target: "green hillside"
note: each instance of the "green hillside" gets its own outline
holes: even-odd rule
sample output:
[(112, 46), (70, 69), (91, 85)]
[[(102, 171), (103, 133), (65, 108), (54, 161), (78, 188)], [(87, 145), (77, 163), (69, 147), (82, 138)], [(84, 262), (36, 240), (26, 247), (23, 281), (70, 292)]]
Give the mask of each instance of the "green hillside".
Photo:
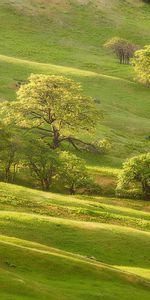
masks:
[(104, 114), (104, 120), (98, 125), (97, 129), (96, 138), (100, 139), (104, 137), (108, 138), (112, 141), (113, 147), (109, 157), (98, 158), (98, 161), (93, 162), (93, 158), (88, 160), (89, 164), (99, 165), (120, 166), (121, 161), (126, 157), (134, 153), (143, 152), (148, 149), (149, 145), (146, 138), (149, 136), (149, 90), (139, 84), (134, 82), (134, 74), (131, 66), (127, 66), (119, 65), (114, 56), (104, 49), (103, 44), (110, 38), (117, 35), (126, 38), (140, 46), (142, 46), (149, 43), (149, 29), (150, 23), (149, 18), (150, 6), (139, 1), (120, 1), (116, 0), (112, 1), (51, 1), (21, 1), (17, 0), (13, 1), (2, 0), (0, 6), (1, 29), (2, 33), (0, 39), (0, 62), (2, 71), (0, 75), (0, 99), (15, 99), (16, 85), (16, 81), (26, 79), (30, 73), (59, 74), (71, 77), (82, 83), (84, 89), (87, 95), (91, 95), (97, 100), (99, 108)]
[[(109, 50), (104, 47), (104, 43), (113, 37), (117, 36), (127, 39), (140, 48), (148, 44), (150, 39), (150, 5), (140, 0), (5, 0), (0, 0), (0, 101), (15, 101), (19, 82), (26, 80), (31, 73), (39, 74), (60, 75), (73, 79), (82, 84), (85, 95), (94, 97), (99, 113), (103, 115), (103, 119), (96, 127), (95, 136), (89, 135), (84, 135), (84, 139), (89, 142), (98, 141), (105, 138), (112, 144), (112, 149), (106, 154), (94, 153), (76, 150), (63, 144), (62, 150), (68, 149), (86, 160), (87, 174), (93, 175), (91, 181), (88, 181), (91, 196), (83, 195), (85, 186), (76, 190), (81, 194), (73, 196), (27, 188), (20, 185), (38, 188), (39, 183), (34, 172), (24, 160), (25, 150), (21, 144), (22, 132), (15, 131), (15, 137), (19, 145), (17, 152), (20, 156), (15, 170), (15, 159), (11, 166), (14, 170), (14, 178), (10, 181), (21, 185), (9, 184), (0, 181), (0, 299), (6, 300), (150, 300), (150, 295), (150, 206), (149, 201), (138, 200), (138, 191), (134, 191), (136, 200), (115, 198), (116, 178), (125, 159), (140, 153), (149, 152), (150, 136), (149, 126), (150, 106), (150, 92), (148, 88), (137, 82), (132, 65), (120, 65), (117, 59)], [(55, 191), (63, 193), (69, 191), (59, 174), (59, 165), (57, 172), (52, 179), (51, 191)], [(93, 187), (98, 190), (97, 194), (102, 196), (94, 196), (91, 191)], [(0, 164), (8, 160), (4, 152), (4, 157), (0, 158)], [(77, 131), (77, 137), (83, 138), (82, 133)], [(4, 174), (2, 181), (7, 181), (1, 165), (0, 168)], [(4, 139), (0, 150), (3, 150)]]
[[(93, 199), (87, 199), (64, 196), (32, 190), (7, 184), (0, 184), (0, 201), (1, 205), (0, 220), (0, 254), (2, 258), (0, 263), (1, 295), (2, 299), (71, 299), (129, 299), (132, 294), (132, 299), (149, 299), (150, 285), (149, 286), (150, 272), (149, 258), (150, 236), (148, 229), (150, 224), (149, 209), (148, 205), (143, 201), (137, 203), (133, 201), (118, 200), (101, 198)], [(101, 213), (102, 209), (106, 212), (105, 218), (102, 218)], [(118, 216), (112, 220), (111, 215)]]

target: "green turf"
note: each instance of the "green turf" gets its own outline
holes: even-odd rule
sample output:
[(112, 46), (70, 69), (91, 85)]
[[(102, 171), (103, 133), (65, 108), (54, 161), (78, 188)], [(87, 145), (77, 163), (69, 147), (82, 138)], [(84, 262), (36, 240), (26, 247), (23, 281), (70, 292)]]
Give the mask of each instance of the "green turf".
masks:
[[(109, 199), (100, 197), (95, 198), (73, 197), (63, 195), (42, 192), (8, 184), (0, 183), (0, 190), (0, 281), (2, 287), (0, 293), (5, 300), (10, 299), (50, 299), (80, 299), (107, 299), (111, 300), (123, 298), (128, 299), (132, 293), (132, 299), (148, 299), (150, 290), (150, 263), (149, 258), (150, 236), (149, 229), (150, 217), (148, 212), (149, 208), (148, 203), (144, 201), (137, 201)], [(103, 211), (108, 214), (107, 219), (102, 219), (99, 215), (94, 219), (91, 213), (94, 212), (100, 214)], [(116, 220), (111, 218), (110, 214), (117, 215), (119, 221), (116, 226)], [(132, 220), (139, 220), (138, 229), (136, 223)], [(87, 214), (85, 219), (84, 210)], [(147, 227), (143, 226), (146, 221)], [(74, 213), (69, 212), (73, 209)]]
[[(140, 3), (141, 1), (99, 1), (94, 1), (87, 4), (81, 4), (82, 1), (51, 1), (46, 4), (44, 0), (40, 1), (30, 0), (22, 1), (16, 0), (12, 1), (2, 0), (0, 6), (0, 13), (2, 33), (0, 39), (0, 62), (2, 71), (0, 75), (0, 95), (1, 99), (15, 99), (15, 84), (18, 79), (26, 79), (30, 73), (62, 74), (66, 76), (72, 77), (83, 84), (86, 94), (91, 95), (100, 101), (99, 108), (104, 114), (104, 119), (102, 123), (97, 126), (95, 139), (100, 139), (106, 137), (111, 140), (113, 146), (110, 154), (106, 157), (100, 157), (95, 160), (95, 157), (88, 157), (88, 164), (97, 167), (98, 165), (107, 166), (109, 160), (109, 166), (116, 167), (120, 167), (121, 163), (127, 156), (146, 151), (149, 147), (149, 143), (146, 138), (149, 134), (149, 90), (134, 82), (134, 74), (131, 66), (122, 66), (118, 64), (115, 58), (104, 49), (103, 44), (108, 38), (117, 35), (127, 38), (136, 43), (142, 46), (148, 43), (150, 34), (148, 29), (150, 25), (149, 16), (149, 6)], [(108, 5), (101, 4), (104, 2), (108, 2)]]
[[(150, 261), (149, 257), (150, 241), (150, 207), (148, 202), (142, 201), (101, 197), (69, 196), (38, 191), (8, 184), (0, 183), (0, 300), (101, 300), (149, 300), (150, 290)], [(0, 26), (1, 30), (0, 41), (0, 100), (16, 100), (16, 81), (27, 78), (31, 73), (60, 74), (74, 79), (82, 83), (85, 93), (92, 96), (96, 99), (99, 110), (103, 112), (104, 116), (102, 123), (97, 125), (95, 139), (108, 138), (112, 141), (112, 151), (106, 155), (98, 155), (86, 153), (78, 153), (81, 157), (85, 158), (90, 172), (102, 180), (106, 177), (114, 182), (124, 159), (137, 153), (147, 151), (149, 144), (147, 137), (149, 133), (149, 89), (135, 82), (132, 66), (120, 66), (114, 56), (103, 47), (104, 42), (114, 36), (121, 36), (141, 46), (149, 43), (150, 7), (139, 0), (95, 0), (91, 1), (81, 0), (0, 0)]]

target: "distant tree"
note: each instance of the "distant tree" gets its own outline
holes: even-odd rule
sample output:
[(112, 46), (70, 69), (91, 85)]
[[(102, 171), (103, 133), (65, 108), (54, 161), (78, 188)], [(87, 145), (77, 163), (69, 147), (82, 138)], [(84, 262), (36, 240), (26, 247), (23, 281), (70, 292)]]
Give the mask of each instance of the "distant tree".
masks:
[(42, 139), (36, 139), (32, 137), (34, 136), (30, 136), (25, 140), (24, 145), (24, 165), (30, 169), (31, 175), (33, 178), (43, 190), (48, 191), (49, 191), (53, 181), (55, 177), (58, 172), (58, 156), (56, 152), (49, 149), (49, 147), (44, 143)]
[(128, 41), (128, 40), (121, 38), (118, 37), (114, 37), (104, 44), (105, 47), (112, 50), (116, 55), (119, 60), (120, 64), (129, 64), (130, 60), (134, 55), (134, 53), (137, 49), (137, 47), (133, 44)]
[(85, 162), (81, 159), (75, 155), (71, 153), (65, 151), (60, 153), (60, 170), (59, 172), (61, 180), (64, 184), (69, 190), (70, 194), (75, 194), (77, 188), (81, 188), (81, 187), (85, 188), (90, 181), (90, 178), (86, 169)]
[(123, 166), (123, 170), (119, 176), (117, 189), (122, 189), (126, 190), (131, 189), (135, 187), (139, 187), (142, 191), (145, 199), (146, 199), (150, 200), (150, 153), (146, 153), (148, 154), (143, 154), (129, 159), (125, 162)]
[(14, 182), (15, 176), (17, 172), (18, 167), (20, 162), (20, 156), (19, 152), (20, 148), (20, 141), (18, 140), (18, 136), (17, 132), (14, 131), (13, 128), (10, 128), (1, 123), (0, 124), (0, 171), (2, 180), (6, 182)]
[(59, 147), (61, 143), (66, 142), (71, 144), (77, 148), (79, 147), (93, 150), (95, 149), (94, 145), (89, 144), (82, 140), (78, 139), (76, 135), (80, 130), (80, 133), (85, 132), (92, 132), (96, 124), (101, 118), (101, 113), (97, 109), (93, 99), (90, 97), (84, 96), (80, 85), (74, 81), (60, 76), (38, 75), (31, 75), (29, 78), (29, 83), (22, 85), (17, 93), (17, 101), (4, 103), (3, 102), (1, 111), (4, 115), (4, 118), (12, 122), (13, 121), (22, 128), (29, 128), (39, 133), (43, 138), (47, 138), (50, 147), (54, 149)]
[(132, 59), (132, 63), (134, 67), (135, 71), (140, 82), (144, 84), (148, 87), (150, 87), (150, 45), (148, 45), (144, 47), (144, 49), (139, 50), (135, 52), (134, 59)]

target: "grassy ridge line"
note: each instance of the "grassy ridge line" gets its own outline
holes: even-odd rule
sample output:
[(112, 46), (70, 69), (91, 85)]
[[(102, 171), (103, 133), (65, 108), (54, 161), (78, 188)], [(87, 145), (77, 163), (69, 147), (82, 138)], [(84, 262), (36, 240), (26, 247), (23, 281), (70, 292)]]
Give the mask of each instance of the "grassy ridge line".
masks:
[[(50, 216), (69, 218), (71, 219), (97, 222), (110, 223), (136, 228), (143, 230), (150, 230), (150, 217), (149, 213), (132, 208), (119, 206), (119, 202), (112, 206), (111, 203), (107, 204), (107, 198), (98, 198), (91, 200), (90, 198), (86, 199), (83, 198), (79, 199), (76, 197), (63, 196), (58, 194), (50, 193), (46, 193), (26, 188), (18, 187), (14, 185), (0, 184), (0, 189), (1, 193), (0, 200), (0, 206), (1, 210), (7, 210), (24, 212), (40, 214)], [(5, 191), (7, 186), (7, 192)], [(28, 197), (26, 196), (28, 193)], [(125, 206), (125, 199), (124, 204)]]
[[(65, 258), (33, 250), (12, 245), (8, 245), (1, 244), (0, 250), (3, 255), (3, 259), (7, 261), (1, 261), (0, 278), (1, 284), (1, 294), (5, 300), (10, 299), (16, 300), (33, 299), (47, 300), (51, 294), (51, 300), (58, 299), (66, 300), (73, 299), (71, 300), (86, 299), (92, 300), (95, 299), (102, 299), (106, 300), (111, 299), (109, 294), (111, 289), (111, 296), (113, 300), (114, 298), (120, 299), (120, 297), (125, 300), (132, 294), (132, 299), (140, 300), (142, 296), (146, 300), (148, 300), (149, 290), (149, 282), (143, 278), (140, 278), (132, 275), (119, 272), (115, 272), (104, 267), (101, 268), (85, 262), (73, 260), (69, 260)], [(9, 270), (14, 270), (10, 272), (6, 272)], [(14, 274), (14, 276), (9, 276)]]
[[(17, 79), (26, 79), (24, 78), (11, 78), (12, 74), (15, 77), (18, 72), (21, 72), (27, 76), (32, 72), (40, 72), (44, 73), (49, 74), (72, 76), (83, 83), (83, 86), (88, 87), (87, 92), (92, 93), (91, 92), (96, 94), (94, 95), (98, 97), (97, 92), (103, 96), (104, 91), (106, 93), (105, 88), (103, 91), (102, 82), (108, 90), (109, 84), (115, 84), (116, 92), (115, 94), (115, 89), (110, 90), (112, 91), (111, 97), (115, 97), (118, 96), (118, 90), (123, 93), (123, 91), (130, 88), (133, 95), (135, 96), (134, 94), (136, 87), (145, 97), (145, 103), (147, 104), (148, 93), (147, 89), (137, 83), (118, 77), (101, 74), (95, 72), (82, 70), (80, 69), (50, 64), (45, 64), (37, 62), (31, 62), (33, 61), (19, 59), (17, 58), (0, 55), (0, 59), (2, 63), (5, 63), (9, 64), (8, 67), (10, 70), (10, 63), (13, 67), (10, 72), (6, 78), (6, 84), (8, 79), (11, 80), (11, 84)], [(106, 94), (104, 99), (106, 107), (108, 108), (108, 105), (111, 105), (117, 108), (117, 107), (121, 109), (121, 99), (124, 100), (124, 95), (121, 95), (121, 98), (119, 99), (116, 98), (115, 103), (107, 99), (108, 95)], [(139, 115), (138, 107), (139, 103), (137, 101), (135, 108), (130, 111), (130, 103), (127, 101), (127, 105), (126, 109), (129, 114), (134, 115), (134, 109), (137, 116), (135, 117), (142, 117), (144, 122), (145, 116)], [(133, 104), (134, 99), (132, 99), (131, 95), (126, 94), (126, 100), (128, 100), (129, 95)], [(18, 71), (18, 65), (26, 68)], [(89, 86), (89, 78), (91, 81), (91, 85), (94, 84), (93, 86)], [(4, 78), (6, 75), (7, 69), (3, 74)], [(121, 86), (118, 86), (118, 81), (120, 81)], [(147, 113), (146, 110), (143, 110), (144, 114)], [(97, 90), (99, 83), (99, 90)], [(141, 101), (140, 103), (140, 110), (141, 108)], [(14, 92), (12, 88), (12, 93)], [(122, 108), (125, 109), (125, 106)], [(120, 105), (118, 105), (120, 101)], [(92, 91), (91, 88), (92, 87)]]
[[(87, 94), (101, 102), (98, 105), (100, 111), (104, 112), (104, 120), (97, 127), (95, 139), (99, 140), (105, 136), (111, 140), (113, 145), (112, 150), (108, 157), (87, 156), (87, 164), (98, 168), (100, 173), (101, 171), (97, 165), (104, 166), (108, 165), (108, 159), (109, 161), (109, 166), (116, 167), (120, 166), (120, 158), (130, 154), (135, 148), (144, 152), (146, 145), (145, 138), (149, 133), (149, 108), (148, 110), (149, 100), (147, 89), (136, 83), (117, 77), (109, 76), (79, 69), (55, 65), (43, 64), (34, 62), (26, 61), (11, 57), (1, 56), (3, 59), (0, 59), (3, 71), (0, 81), (1, 82), (0, 95), (1, 99), (16, 99), (16, 80), (25, 79), (32, 73), (40, 73), (60, 75), (68, 76), (80, 82)], [(93, 138), (87, 135), (86, 140), (92, 139)], [(144, 106), (141, 102), (141, 98), (144, 99)]]
[[(113, 0), (113, 9), (109, 9), (109, 5), (107, 6), (99, 4), (93, 7), (92, 3), (88, 3), (88, 5), (83, 5), (86, 3), (80, 0), (80, 5), (77, 5), (76, 1), (67, 1), (69, 5), (65, 6), (64, 1), (60, 1), (59, 6), (54, 4), (53, 9), (48, 9), (51, 4), (41, 0), (38, 6), (37, 1), (30, 1), (30, 5), (32, 8), (31, 14), (25, 9), (27, 1), (19, 1), (20, 4), (15, 6), (18, 1), (13, 1), (13, 3), (3, 0), (3, 5), (1, 7), (2, 28), (5, 30), (2, 37), (5, 47), (1, 49), (7, 53), (17, 53), (17, 56), (23, 55), (30, 57), (36, 56), (37, 60), (49, 60), (49, 56), (53, 60), (65, 61), (71, 64), (79, 62), (83, 64), (83, 56), (85, 62), (94, 61), (94, 56), (100, 51), (101, 53), (103, 43), (109, 38), (119, 33), (122, 37), (127, 37), (138, 43), (144, 44), (147, 42), (149, 35), (148, 29), (149, 20), (147, 11), (150, 7), (145, 5), (146, 6), (136, 8), (128, 2)], [(19, 42), (20, 37), (24, 43), (20, 44)], [(107, 64), (108, 57), (104, 57)], [(9, 19), (9, 24), (5, 22)], [(41, 51), (38, 51), (40, 45)], [(8, 41), (6, 45), (6, 37)], [(5, 3), (9, 3), (9, 5), (4, 4)], [(14, 41), (12, 38), (13, 34)], [(42, 8), (40, 7), (42, 3)]]
[[(116, 267), (97, 261), (94, 259), (92, 259), (79, 255), (58, 249), (49, 247), (36, 243), (30, 242), (26, 240), (23, 240), (11, 237), (5, 236), (0, 235), (0, 243), (6, 245), (19, 248), (33, 252), (38, 252), (42, 254), (47, 254), (53, 256), (62, 258), (69, 261), (72, 261), (80, 263), (85, 264), (91, 265), (91, 267), (95, 267), (104, 270), (104, 269), (113, 273), (115, 272), (119, 275), (123, 276), (128, 282), (128, 280), (130, 281), (132, 276), (133, 276), (133, 280), (139, 283), (145, 284), (150, 287), (150, 281), (146, 280), (141, 276), (138, 276), (131, 272), (128, 272), (127, 268), (126, 266), (126, 270), (122, 270)], [(128, 279), (128, 275), (130, 275), (130, 279)]]
[[(0, 221), (1, 227), (0, 231), (1, 235), (5, 235), (38, 243), (65, 251), (86, 256), (93, 256), (98, 261), (111, 265), (137, 268), (149, 270), (149, 257), (150, 233), (135, 229), (109, 224), (102, 224), (90, 222), (77, 221), (73, 220), (51, 217), (42, 216), (24, 213), (14, 213), (10, 212), (1, 212), (0, 217)], [(111, 250), (108, 255), (109, 246)], [(144, 254), (144, 261), (143, 258), (143, 252)]]
[(138, 85), (134, 81), (128, 80), (124, 78), (113, 76), (103, 74), (87, 70), (84, 70), (76, 68), (69, 67), (58, 65), (53, 64), (49, 63), (44, 63), (28, 60), (18, 58), (4, 55), (0, 55), (0, 60), (6, 62), (8, 62), (13, 64), (26, 65), (26, 64), (32, 66), (36, 68), (37, 67), (42, 70), (43, 69), (49, 69), (51, 72), (58, 73), (74, 75), (82, 76), (89, 77), (87, 76), (93, 77), (93, 76), (97, 77), (104, 78), (111, 80), (117, 80), (129, 83), (134, 85)]
[[(0, 51), (5, 55), (18, 57), (46, 63), (50, 62), (57, 66), (64, 65), (77, 67), (81, 75), (83, 68), (95, 74), (106, 74), (101, 77), (96, 77), (92, 75), (88, 76), (79, 75), (75, 70), (68, 72), (69, 76), (75, 76), (78, 81), (81, 80), (84, 88), (88, 94), (100, 99), (102, 109), (105, 113), (105, 118), (104, 123), (97, 127), (97, 138), (108, 137), (114, 142), (115, 146), (111, 154), (117, 162), (116, 157), (127, 157), (135, 148), (141, 151), (145, 152), (145, 138), (149, 133), (148, 116), (149, 98), (147, 90), (140, 85), (126, 81), (115, 80), (110, 78), (128, 78), (133, 79), (133, 73), (130, 66), (120, 66), (107, 52), (103, 47), (104, 42), (111, 37), (117, 35), (131, 39), (134, 43), (140, 43), (142, 47), (148, 41), (149, 33), (147, 29), (149, 22), (148, 14), (149, 6), (143, 4), (142, 7), (135, 8), (133, 0), (132, 3), (114, 0), (113, 3), (113, 9), (109, 9), (101, 4), (95, 7), (90, 3), (77, 5), (75, 1), (69, 1), (69, 11), (61, 0), (62, 8), (56, 5), (52, 11), (47, 9), (48, 4), (44, 1), (37, 4), (37, 1), (29, 3), (33, 10), (31, 15), (26, 14), (26, 10), (22, 9), (27, 5), (22, 1), (14, 1), (12, 5), (4, 5), (7, 1), (3, 1), (1, 8), (1, 20), (3, 31), (1, 37), (2, 47)], [(1, 61), (3, 73), (1, 80), (1, 98), (11, 99), (15, 97), (14, 78), (25, 79), (32, 72), (39, 72), (50, 73), (46, 66), (42, 71), (40, 66), (27, 64), (23, 65), (15, 64), (12, 65), (5, 61)], [(51, 71), (63, 74), (55, 67)], [(19, 10), (14, 7), (17, 2)], [(69, 70), (62, 71), (66, 75)], [(44, 16), (48, 13), (48, 19)], [(42, 16), (41, 11), (45, 14)], [(111, 77), (103, 77), (107, 75)], [(99, 10), (98, 7), (103, 8)], [(85, 71), (84, 75), (88, 73)]]

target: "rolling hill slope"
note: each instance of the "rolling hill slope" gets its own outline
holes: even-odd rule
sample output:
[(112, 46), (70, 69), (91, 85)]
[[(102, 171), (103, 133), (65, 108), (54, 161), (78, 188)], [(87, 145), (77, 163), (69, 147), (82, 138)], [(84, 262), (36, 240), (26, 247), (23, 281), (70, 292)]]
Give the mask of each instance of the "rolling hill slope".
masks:
[[(0, 298), (7, 300), (118, 300), (149, 300), (150, 290), (150, 261), (149, 257), (150, 241), (150, 207), (148, 202), (126, 200), (102, 197), (73, 197), (34, 190), (14, 185), (0, 183)], [(149, 146), (149, 117), (150, 113), (149, 96), (149, 90), (135, 81), (132, 67), (119, 65), (114, 56), (104, 49), (103, 44), (110, 38), (114, 36), (120, 36), (128, 39), (141, 47), (149, 43), (150, 33), (150, 6), (139, 0), (37, 0), (0, 0), (0, 101), (6, 100), (15, 101), (18, 81), (26, 79), (31, 73), (36, 73), (64, 75), (82, 83), (85, 93), (94, 97), (100, 112), (104, 112), (104, 119), (97, 127), (95, 139), (107, 138), (111, 140), (113, 147), (108, 155), (100, 155), (85, 153), (77, 154), (86, 159), (89, 170), (97, 175), (110, 176), (111, 180), (115, 178), (124, 159), (136, 153), (148, 151)]]
[[(2, 183), (0, 187), (0, 277), (1, 287), (0, 294), (3, 300), (11, 299), (15, 300), (28, 299), (49, 299), (53, 300), (65, 299), (88, 299), (92, 300), (101, 299), (109, 300), (130, 299), (132, 294), (132, 299), (145, 300), (149, 300), (150, 284), (150, 262), (149, 258), (150, 236), (148, 224), (150, 224), (149, 207), (147, 203), (143, 201), (136, 202), (132, 201), (120, 200), (101, 198), (86, 199), (66, 196), (62, 196), (58, 194), (47, 193), (7, 184)], [(100, 213), (103, 209), (107, 214), (103, 220), (99, 214), (94, 220), (94, 214), (95, 210)], [(118, 218), (118, 222), (111, 218), (110, 211), (112, 215), (117, 212)], [(140, 220), (137, 230), (136, 223), (131, 223), (133, 219)], [(74, 214), (70, 214), (70, 209), (74, 209)], [(147, 221), (147, 227), (144, 226), (144, 221)], [(126, 225), (126, 217), (129, 221)], [(125, 217), (121, 221), (121, 216)], [(86, 211), (86, 219), (84, 214)]]
[(0, 83), (0, 97), (2, 100), (7, 99), (15, 99), (16, 86), (16, 82), (21, 79), (26, 79), (30, 73), (60, 74), (71, 77), (80, 82), (81, 82), (86, 93), (93, 96), (98, 103), (99, 108), (104, 114), (104, 121), (97, 126), (96, 139), (100, 139), (104, 137), (109, 138), (112, 142), (113, 148), (109, 156), (101, 158), (87, 157), (88, 164), (95, 166), (100, 164), (119, 167), (124, 158), (134, 153), (147, 151), (149, 144), (147, 138), (149, 135), (149, 90), (139, 84), (134, 82), (134, 74), (131, 66), (122, 66), (118, 64), (115, 58), (106, 51), (103, 46), (104, 42), (113, 36), (118, 35), (129, 39), (140, 46), (149, 43), (149, 29), (150, 23), (149, 19), (150, 7), (140, 1), (118, 1), (120, 0), (108, 1), (97, 0), (93, 1), (67, 0), (62, 1), (28, 0), (25, 1), (17, 0), (10, 1), (6, 0), (2, 0), (0, 4), (1, 33), (0, 42), (0, 62), (1, 66)]

